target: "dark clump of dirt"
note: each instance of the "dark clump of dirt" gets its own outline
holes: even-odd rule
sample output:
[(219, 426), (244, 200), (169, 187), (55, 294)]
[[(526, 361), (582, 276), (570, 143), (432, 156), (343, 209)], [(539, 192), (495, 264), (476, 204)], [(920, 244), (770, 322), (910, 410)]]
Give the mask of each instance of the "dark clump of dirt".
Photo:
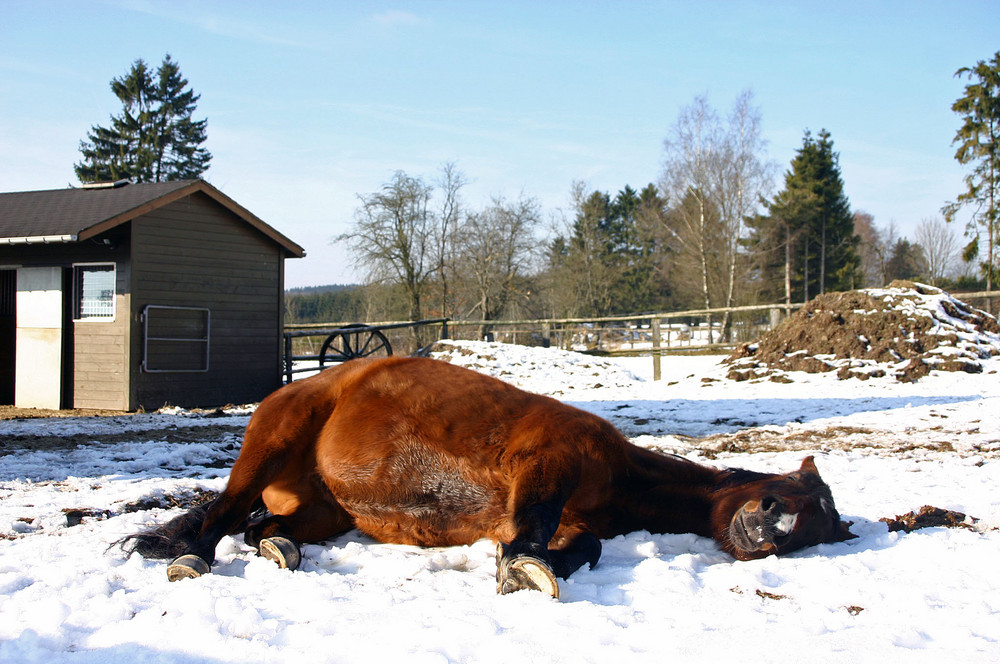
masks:
[(200, 506), (216, 498), (220, 492), (202, 489), (193, 489), (193, 490), (177, 494), (167, 494), (160, 496), (141, 499), (133, 502), (127, 503), (122, 510), (125, 513), (129, 513), (154, 509), (160, 509), (183, 508), (188, 509)]
[(898, 515), (894, 518), (885, 517), (879, 521), (886, 523), (890, 532), (901, 531), (908, 533), (918, 529), (933, 527), (964, 528), (977, 530), (976, 525), (979, 520), (960, 512), (929, 506), (923, 506), (918, 510), (902, 515)]
[(122, 509), (117, 511), (86, 508), (73, 508), (63, 509), (67, 527), (73, 527), (79, 525), (84, 518), (96, 518), (100, 520), (106, 519), (121, 513), (130, 513), (155, 509), (162, 509), (181, 508), (188, 509), (200, 506), (216, 498), (219, 492), (197, 488), (190, 491), (186, 491), (175, 494), (167, 494), (145, 498), (125, 504)]
[(725, 361), (729, 366), (728, 379), (744, 380), (768, 377), (772, 380), (788, 380), (784, 372), (799, 371), (814, 373), (836, 371), (839, 378), (869, 379), (891, 375), (903, 382), (916, 381), (933, 370), (978, 373), (984, 369), (981, 360), (1000, 353), (1000, 325), (992, 315), (969, 306), (937, 288), (912, 282), (896, 281), (886, 288), (825, 294), (817, 297), (756, 342), (739, 346)]

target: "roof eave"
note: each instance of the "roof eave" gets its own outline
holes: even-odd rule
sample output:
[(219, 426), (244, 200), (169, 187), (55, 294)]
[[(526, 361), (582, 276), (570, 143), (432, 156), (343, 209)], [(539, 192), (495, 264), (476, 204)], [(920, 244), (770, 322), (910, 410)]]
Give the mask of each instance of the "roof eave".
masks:
[(52, 244), (76, 242), (79, 238), (74, 234), (66, 234), (62, 235), (29, 236), (0, 238), (0, 244), (16, 245), (27, 244)]

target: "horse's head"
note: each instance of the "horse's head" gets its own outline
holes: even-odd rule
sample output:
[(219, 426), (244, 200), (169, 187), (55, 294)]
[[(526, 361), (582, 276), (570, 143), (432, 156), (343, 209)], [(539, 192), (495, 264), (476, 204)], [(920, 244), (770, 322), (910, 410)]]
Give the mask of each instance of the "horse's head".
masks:
[(768, 476), (737, 484), (725, 490), (725, 497), (718, 503), (715, 512), (717, 539), (728, 553), (741, 560), (750, 560), (787, 553), (819, 543), (844, 541), (855, 537), (848, 529), (849, 524), (841, 521), (829, 487), (821, 478), (811, 455), (803, 461), (799, 470), (783, 475)]

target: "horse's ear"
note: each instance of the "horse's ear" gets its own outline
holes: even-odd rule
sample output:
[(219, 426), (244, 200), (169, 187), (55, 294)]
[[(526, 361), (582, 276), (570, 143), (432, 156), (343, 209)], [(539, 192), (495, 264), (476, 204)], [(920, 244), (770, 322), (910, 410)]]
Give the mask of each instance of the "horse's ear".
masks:
[(850, 532), (849, 527), (854, 524), (852, 522), (840, 521), (836, 541), (840, 542), (857, 538), (858, 536)]
[(802, 463), (799, 470), (801, 472), (814, 474), (818, 476), (819, 472), (814, 460), (814, 456), (810, 455), (805, 458)]

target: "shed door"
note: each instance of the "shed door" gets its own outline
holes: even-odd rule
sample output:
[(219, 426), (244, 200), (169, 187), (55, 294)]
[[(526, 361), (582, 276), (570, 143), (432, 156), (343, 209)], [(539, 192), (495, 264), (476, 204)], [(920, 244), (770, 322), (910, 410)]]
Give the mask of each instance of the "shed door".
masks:
[(34, 267), (17, 269), (15, 364), (15, 406), (57, 409), (61, 407), (63, 366), (63, 322), (64, 318), (63, 269), (58, 267)]
[(14, 367), (15, 343), (15, 309), (16, 287), (16, 271), (0, 269), (0, 405), (10, 405), (14, 403), (14, 386), (15, 382)]

